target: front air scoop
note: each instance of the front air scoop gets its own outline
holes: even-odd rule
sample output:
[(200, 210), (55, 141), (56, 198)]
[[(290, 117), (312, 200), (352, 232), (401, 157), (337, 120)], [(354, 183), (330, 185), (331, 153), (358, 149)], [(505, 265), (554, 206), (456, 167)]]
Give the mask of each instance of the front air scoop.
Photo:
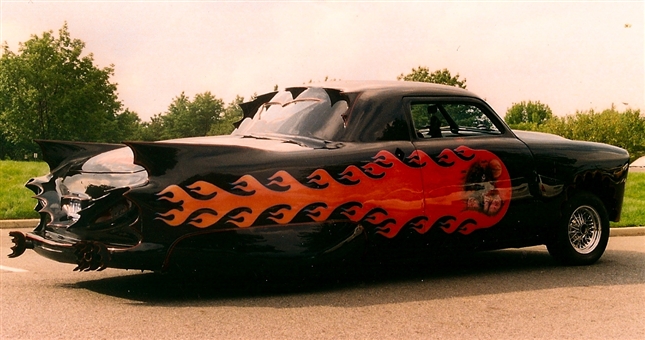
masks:
[(81, 171), (85, 173), (101, 173), (124, 174), (133, 174), (139, 172), (144, 171), (144, 168), (138, 165), (134, 164), (134, 158), (132, 150), (127, 147), (123, 146), (120, 148), (101, 153), (87, 160), (83, 165)]

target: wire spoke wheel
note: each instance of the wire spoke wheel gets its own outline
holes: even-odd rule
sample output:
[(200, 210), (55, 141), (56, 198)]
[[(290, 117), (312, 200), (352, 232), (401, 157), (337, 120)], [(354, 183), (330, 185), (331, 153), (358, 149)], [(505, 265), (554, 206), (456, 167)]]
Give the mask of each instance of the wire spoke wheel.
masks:
[(596, 248), (600, 241), (602, 231), (601, 226), (601, 222), (599, 214), (592, 207), (585, 205), (577, 208), (571, 215), (568, 225), (568, 238), (571, 245), (579, 254), (587, 254), (591, 252)]
[(567, 265), (588, 265), (594, 263), (601, 257), (605, 250), (609, 239), (609, 221), (607, 212), (602, 202), (593, 194), (582, 192), (572, 196), (563, 207), (560, 221), (554, 230), (553, 238), (546, 245), (550, 254), (561, 263)]

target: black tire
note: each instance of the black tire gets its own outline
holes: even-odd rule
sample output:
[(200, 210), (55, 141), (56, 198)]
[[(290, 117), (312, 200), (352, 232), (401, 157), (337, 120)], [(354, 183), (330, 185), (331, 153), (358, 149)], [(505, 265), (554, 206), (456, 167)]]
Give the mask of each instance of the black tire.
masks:
[(594, 263), (601, 257), (605, 250), (609, 239), (609, 221), (605, 207), (597, 197), (588, 193), (578, 193), (566, 202), (563, 208), (561, 219), (558, 223), (553, 240), (546, 245), (549, 252), (557, 261), (567, 265), (589, 265)]

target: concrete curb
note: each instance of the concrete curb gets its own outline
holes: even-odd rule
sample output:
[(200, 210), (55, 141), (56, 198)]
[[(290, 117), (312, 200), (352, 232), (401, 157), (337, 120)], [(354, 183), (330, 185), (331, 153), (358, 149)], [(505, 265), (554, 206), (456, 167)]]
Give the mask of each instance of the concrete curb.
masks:
[[(34, 219), (23, 219), (19, 220), (0, 220), (0, 229), (15, 229), (30, 228), (32, 229), (36, 227), (39, 221), (40, 220)], [(610, 228), (610, 237), (631, 236), (645, 236), (645, 226), (638, 227), (630, 227)]]
[(645, 226), (641, 226), (639, 227), (628, 227), (614, 228), (610, 228), (610, 237), (629, 236), (641, 236), (645, 235)]
[(16, 220), (0, 220), (0, 229), (5, 229), (26, 228), (34, 228), (38, 225), (39, 221), (38, 219), (18, 219)]

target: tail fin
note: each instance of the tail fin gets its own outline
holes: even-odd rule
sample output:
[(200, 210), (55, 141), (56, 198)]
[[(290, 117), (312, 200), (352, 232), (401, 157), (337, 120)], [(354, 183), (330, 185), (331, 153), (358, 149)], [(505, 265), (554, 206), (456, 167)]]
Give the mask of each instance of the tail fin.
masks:
[(62, 164), (64, 164), (74, 160), (79, 160), (93, 156), (104, 152), (123, 147), (125, 145), (119, 144), (95, 143), (46, 140), (34, 140), (40, 147), (43, 153), (43, 158), (49, 166), (51, 173)]

